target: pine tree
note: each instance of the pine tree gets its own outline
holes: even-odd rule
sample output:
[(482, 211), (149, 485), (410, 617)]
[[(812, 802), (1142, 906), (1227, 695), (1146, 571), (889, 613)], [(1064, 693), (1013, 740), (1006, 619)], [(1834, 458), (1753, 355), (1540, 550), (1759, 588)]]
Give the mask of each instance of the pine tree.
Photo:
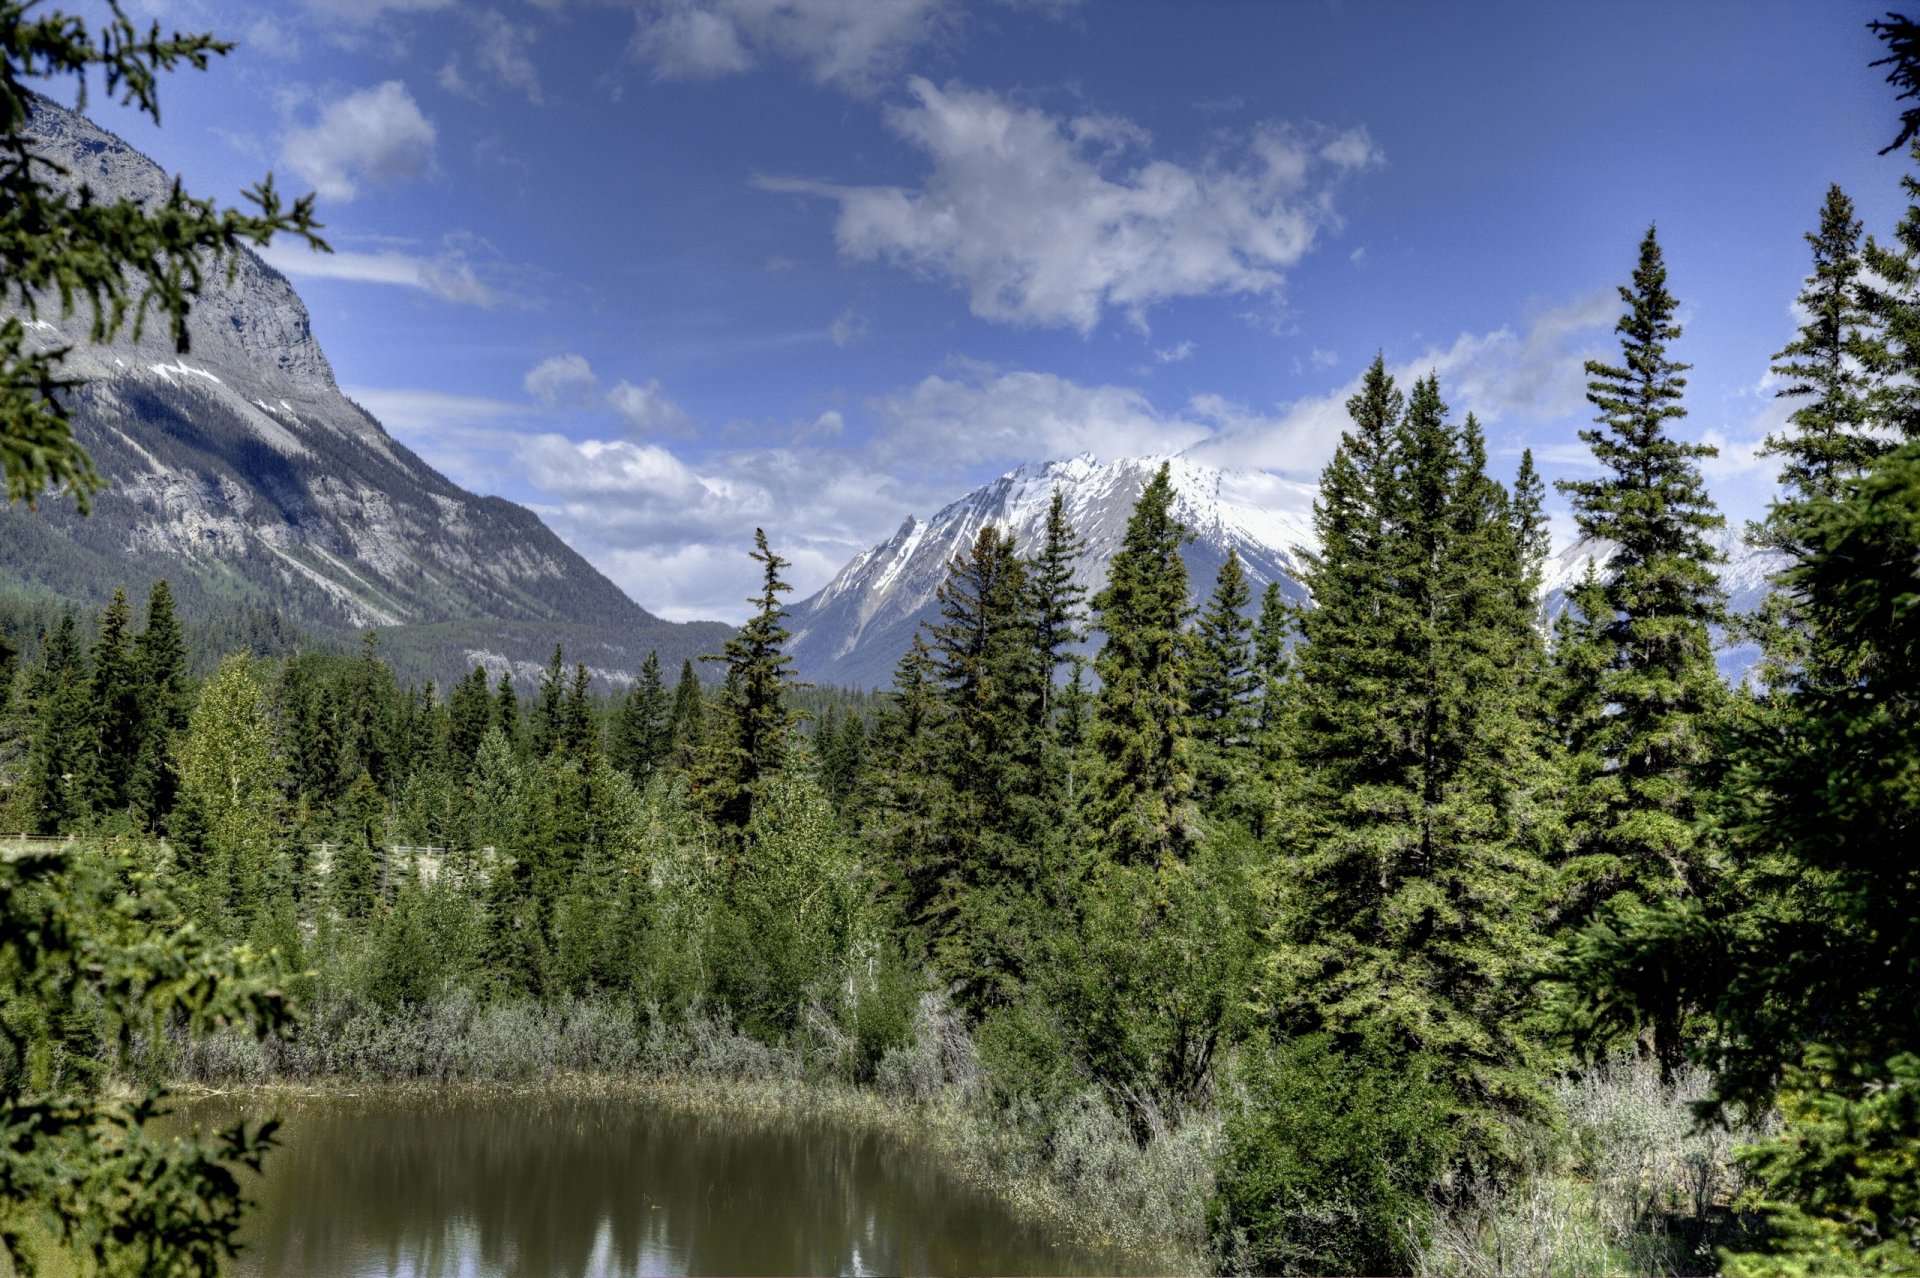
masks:
[(173, 741), (185, 730), (189, 713), (187, 664), (185, 645), (167, 581), (155, 580), (149, 595), (144, 629), (133, 640), (133, 659), (139, 691), (140, 740), (136, 748), (130, 782), (130, 796), (136, 808), (150, 821), (158, 821), (173, 808), (178, 784), (172, 760)]
[(702, 691), (691, 660), (686, 659), (683, 664), (674, 692), (669, 727), (672, 765), (681, 773), (690, 775), (694, 769), (705, 739), (706, 708)]
[(32, 682), (31, 695), (36, 712), (23, 783), (26, 817), (34, 831), (41, 834), (71, 834), (88, 813), (84, 781), (93, 746), (89, 712), (89, 683), (73, 617), (66, 613), (44, 643), (41, 665)]
[[(1619, 365), (1590, 360), (1588, 400), (1599, 410), (1598, 426), (1580, 432), (1608, 475), (1591, 481), (1561, 481), (1582, 534), (1616, 547), (1603, 578), (1604, 605), (1587, 619), (1601, 625), (1609, 659), (1596, 694), (1608, 709), (1592, 747), (1602, 769), (1573, 798), (1575, 824), (1589, 832), (1564, 869), (1590, 899), (1625, 891), (1647, 901), (1691, 894), (1701, 887), (1706, 865), (1698, 837), (1701, 769), (1708, 763), (1726, 695), (1714, 664), (1710, 626), (1724, 619), (1723, 597), (1711, 567), (1720, 558), (1705, 536), (1723, 523), (1707, 494), (1696, 462), (1718, 450), (1672, 439), (1667, 424), (1683, 417), (1684, 366), (1672, 360), (1667, 348), (1680, 334), (1658, 242), (1651, 227), (1641, 245), (1632, 285), (1619, 290), (1627, 309), (1616, 326), (1623, 347)], [(1655, 1039), (1664, 1069), (1678, 1064), (1680, 1007), (1661, 1016)]]
[(505, 670), (501, 675), (496, 696), (495, 709), (495, 719), (510, 747), (517, 753), (520, 749), (522, 733), (522, 721), (517, 694), (513, 685), (511, 670)]
[(1066, 516), (1062, 491), (1057, 487), (1052, 491), (1040, 550), (1027, 566), (1034, 649), (1045, 678), (1037, 711), (1043, 724), (1050, 719), (1055, 685), (1059, 684), (1062, 667), (1075, 660), (1070, 650), (1085, 639), (1085, 589), (1077, 580), (1079, 565), (1085, 554), (1085, 542)]
[(609, 752), (610, 763), (643, 785), (655, 769), (664, 765), (670, 752), (671, 705), (663, 683), (657, 652), (650, 651), (637, 678), (623, 700), (613, 729)]
[(350, 776), (365, 770), (375, 786), (385, 790), (394, 782), (394, 713), (398, 696), (393, 674), (380, 657), (378, 635), (370, 629), (364, 633), (361, 651), (348, 678), (340, 706), (343, 773)]
[(791, 658), (782, 649), (788, 636), (780, 596), (792, 588), (779, 575), (789, 563), (770, 550), (763, 530), (756, 528), (753, 558), (763, 566), (761, 594), (749, 600), (757, 610), (727, 642), (720, 658), (727, 664), (727, 675), (696, 780), (696, 792), (705, 808), (724, 830), (744, 831), (751, 818), (757, 785), (783, 767), (789, 737), (797, 716), (787, 706)]
[[(1819, 229), (1805, 237), (1813, 251), (1813, 269), (1797, 300), (1808, 318), (1793, 341), (1775, 356), (1771, 372), (1788, 382), (1776, 396), (1798, 401), (1786, 431), (1768, 436), (1760, 453), (1784, 457), (1780, 478), (1783, 494), (1764, 522), (1748, 526), (1749, 541), (1793, 554), (1803, 548), (1813, 504), (1837, 499), (1846, 480), (1858, 478), (1890, 444), (1876, 428), (1889, 395), (1905, 394), (1883, 381), (1891, 356), (1872, 311), (1853, 204), (1837, 185), (1830, 188), (1821, 211)], [(1767, 687), (1780, 687), (1797, 676), (1829, 680), (1846, 680), (1848, 672), (1834, 667), (1793, 596), (1776, 588), (1745, 628), (1762, 642), (1765, 657), (1758, 675)]]
[(1040, 876), (1033, 856), (1043, 820), (1039, 808), (1043, 739), (1034, 730), (1035, 704), (1045, 696), (1043, 671), (1036, 657), (1026, 567), (1016, 554), (1012, 539), (990, 525), (981, 529), (968, 553), (954, 558), (937, 595), (942, 620), (929, 631), (934, 683), (943, 708), (935, 727), (932, 755), (939, 779), (921, 874), (937, 883), (916, 922), (945, 974), (962, 984), (963, 1002), (976, 1007), (1011, 990), (1019, 980), (1018, 928), (1009, 922), (1032, 898)]
[(870, 757), (872, 767), (865, 786), (871, 793), (868, 832), (881, 850), (880, 893), (902, 923), (911, 927), (927, 916), (941, 888), (939, 860), (928, 855), (938, 787), (933, 754), (934, 732), (944, 709), (935, 685), (935, 661), (922, 627), (896, 664), (891, 689), (877, 718)]
[(103, 815), (124, 810), (128, 805), (134, 766), (142, 736), (138, 674), (131, 646), (130, 610), (123, 590), (116, 589), (100, 620), (97, 637), (90, 654), (92, 669), (89, 700), (89, 716), (92, 728), (91, 755), (84, 772), (90, 808)]
[(448, 702), (447, 766), (455, 776), (464, 776), (473, 765), (481, 743), (493, 724), (495, 711), (485, 669), (477, 665), (456, 684)]
[(564, 707), (566, 692), (566, 680), (562, 647), (557, 644), (541, 678), (538, 699), (531, 715), (531, 753), (535, 760), (543, 760), (562, 744), (565, 732)]
[(1454, 427), (1432, 376), (1416, 384), (1390, 437), (1379, 432), (1399, 399), (1380, 363), (1348, 408), (1354, 421), (1328, 471), (1314, 514), (1323, 545), (1305, 574), (1315, 605), (1300, 619), (1304, 642), (1297, 655), (1303, 715), (1294, 745), (1302, 775), (1302, 820), (1266, 967), (1265, 995), (1286, 1033), (1328, 1031), (1422, 1057), (1442, 1071), (1475, 1150), (1497, 1153), (1504, 1127), (1496, 1115), (1523, 1103), (1529, 1089), (1523, 1003), (1515, 989), (1540, 956), (1530, 917), (1537, 897), (1548, 763), (1538, 713), (1537, 650), (1525, 555), (1507, 493), (1485, 473), (1485, 446), (1474, 418)]
[(1217, 574), (1214, 589), (1195, 626), (1191, 639), (1189, 700), (1200, 784), (1208, 799), (1217, 801), (1237, 776), (1245, 777), (1254, 713), (1252, 698), (1259, 681), (1253, 670), (1252, 621), (1246, 613), (1252, 594), (1236, 551), (1230, 549)]
[(1169, 465), (1163, 464), (1136, 501), (1121, 547), (1110, 563), (1107, 585), (1092, 601), (1103, 643), (1094, 664), (1102, 685), (1095, 701), (1090, 745), (1099, 767), (1090, 784), (1088, 818), (1102, 855), (1117, 864), (1171, 869), (1183, 860), (1193, 840), (1191, 798), (1194, 783), (1184, 636), (1188, 579), (1180, 551), (1190, 534), (1172, 514), (1173, 491)]
[(577, 663), (561, 708), (561, 722), (560, 749), (565, 756), (580, 763), (583, 769), (590, 769), (592, 761), (598, 753), (598, 731), (590, 695), (591, 677), (584, 663)]

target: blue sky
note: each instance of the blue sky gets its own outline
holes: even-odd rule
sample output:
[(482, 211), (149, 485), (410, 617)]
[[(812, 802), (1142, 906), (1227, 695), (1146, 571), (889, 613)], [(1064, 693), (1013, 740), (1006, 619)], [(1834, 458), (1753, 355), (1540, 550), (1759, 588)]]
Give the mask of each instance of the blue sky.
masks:
[(301, 290), (342, 386), (456, 482), (525, 502), (647, 608), (671, 618), (742, 617), (758, 569), (744, 554), (763, 525), (802, 595), (893, 528), (1021, 461), (1189, 449), (1199, 459), (1313, 479), (1337, 443), (1344, 397), (1377, 349), (1405, 377), (1437, 369), (1447, 401), (1482, 416), (1501, 472), (1531, 446), (1550, 477), (1585, 474), (1581, 359), (1604, 354), (1640, 235), (1657, 222), (1686, 331), (1676, 352), (1694, 364), (1683, 433), (1721, 445), (1708, 479), (1731, 517), (1761, 513), (1774, 469), (1751, 446), (1783, 417), (1766, 364), (1791, 335), (1809, 231), (1828, 183), (1840, 182), (1884, 239), (1902, 210), (1892, 93), (1869, 68), (1878, 3), (1488, 4), (867, 0), (282, 0), (129, 0), (130, 12), (241, 41), (212, 71), (168, 78), (159, 130), (96, 97), (91, 112), (203, 193), (230, 199), (270, 167), (289, 190), (315, 189), (336, 255), (272, 254)]

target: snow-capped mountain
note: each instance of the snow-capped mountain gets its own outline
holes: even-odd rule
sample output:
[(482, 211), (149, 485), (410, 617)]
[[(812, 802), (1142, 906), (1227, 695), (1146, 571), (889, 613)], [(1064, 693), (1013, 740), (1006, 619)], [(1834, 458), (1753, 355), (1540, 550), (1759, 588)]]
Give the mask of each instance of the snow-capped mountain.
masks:
[[(1291, 600), (1306, 598), (1295, 576), (1297, 547), (1316, 547), (1310, 516), (1316, 488), (1263, 472), (1219, 470), (1182, 457), (1122, 459), (1103, 463), (1084, 455), (1072, 459), (1022, 466), (954, 502), (924, 522), (910, 515), (890, 538), (853, 559), (823, 590), (791, 607), (789, 651), (802, 678), (860, 687), (884, 687), (922, 620), (937, 619), (936, 592), (953, 558), (965, 552), (986, 524), (1011, 531), (1022, 554), (1039, 548), (1052, 491), (1059, 487), (1068, 516), (1089, 545), (1078, 576), (1090, 594), (1102, 586), (1139, 491), (1165, 460), (1176, 492), (1175, 513), (1195, 536), (1185, 549), (1191, 602), (1204, 600), (1229, 549), (1237, 550), (1257, 593), (1275, 580)], [(1777, 555), (1748, 546), (1736, 526), (1714, 531), (1707, 540), (1726, 557), (1718, 572), (1732, 612), (1757, 608), (1780, 561)], [(1590, 559), (1605, 565), (1613, 546), (1583, 539), (1555, 554), (1544, 568), (1543, 611), (1557, 617)], [(1735, 679), (1753, 664), (1754, 653), (1736, 646), (1721, 652), (1722, 673)]]
[[(189, 319), (191, 353), (177, 354), (160, 321), (99, 347), (88, 343), (89, 310), (62, 319), (56, 301), (26, 321), (30, 338), (45, 347), (68, 346), (65, 370), (87, 380), (69, 399), (76, 436), (109, 484), (85, 519), (60, 500), (34, 511), (0, 506), (0, 581), (97, 607), (116, 585), (144, 598), (150, 578), (166, 577), (188, 615), (247, 605), (277, 612), (304, 630), (341, 632), (377, 626), (388, 634), (388, 651), (414, 671), (444, 677), (476, 663), (536, 670), (559, 639), (574, 656), (615, 680), (638, 669), (650, 647), (671, 663), (717, 648), (731, 628), (714, 623), (678, 626), (646, 613), (522, 506), (462, 490), (410, 452), (339, 390), (301, 300), (284, 277), (244, 250), (228, 274), (214, 270)], [(103, 200), (163, 198), (171, 179), (152, 161), (83, 117), (40, 99), (26, 129), (35, 148)]]
[(1264, 472), (1224, 471), (1180, 457), (1121, 459), (1104, 463), (1086, 456), (1019, 467), (944, 508), (924, 522), (910, 515), (892, 537), (852, 560), (822, 591), (792, 607), (790, 651), (802, 678), (867, 688), (885, 685), (921, 620), (937, 616), (936, 592), (953, 558), (969, 549), (982, 528), (990, 524), (1011, 532), (1020, 553), (1036, 552), (1042, 542), (1051, 494), (1059, 488), (1067, 515), (1088, 546), (1078, 577), (1091, 593), (1104, 583), (1108, 564), (1121, 546), (1128, 518), (1141, 490), (1165, 461), (1176, 493), (1174, 512), (1195, 537), (1183, 551), (1193, 601), (1205, 598), (1229, 549), (1237, 550), (1257, 596), (1269, 581), (1278, 581), (1291, 599), (1303, 596), (1293, 577), (1295, 546), (1311, 542), (1312, 488)]

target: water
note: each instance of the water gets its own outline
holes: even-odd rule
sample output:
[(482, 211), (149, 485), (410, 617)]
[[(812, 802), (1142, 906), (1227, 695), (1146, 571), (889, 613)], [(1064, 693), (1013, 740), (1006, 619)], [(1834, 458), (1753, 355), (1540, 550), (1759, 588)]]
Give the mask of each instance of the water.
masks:
[(943, 1171), (929, 1150), (907, 1141), (828, 1120), (687, 1113), (631, 1097), (540, 1096), (501, 1092), (373, 1093), (311, 1097), (217, 1097), (176, 1104), (177, 1122), (210, 1128), (279, 1113), (283, 1146), (270, 1154), (244, 1234), (247, 1248), (231, 1272), (251, 1278), (503, 1278), (507, 1275), (578, 1278), (663, 1274), (1102, 1273), (1127, 1268), (1126, 1259), (1081, 1247), (1010, 1214), (999, 1202)]

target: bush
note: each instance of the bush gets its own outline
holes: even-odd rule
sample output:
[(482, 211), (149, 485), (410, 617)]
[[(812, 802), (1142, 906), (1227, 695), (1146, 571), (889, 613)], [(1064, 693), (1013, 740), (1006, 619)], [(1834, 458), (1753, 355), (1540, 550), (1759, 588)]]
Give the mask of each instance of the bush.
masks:
[(1225, 1151), (1217, 1194), (1209, 1209), (1209, 1225), (1217, 1246), (1233, 1269), (1288, 1273), (1405, 1273), (1426, 1232), (1430, 1213), (1427, 1194), (1453, 1149), (1446, 1092), (1428, 1078), (1421, 1061), (1365, 1049), (1343, 1052), (1327, 1035), (1313, 1035), (1272, 1048), (1251, 1043), (1234, 1068), (1226, 1106)]

